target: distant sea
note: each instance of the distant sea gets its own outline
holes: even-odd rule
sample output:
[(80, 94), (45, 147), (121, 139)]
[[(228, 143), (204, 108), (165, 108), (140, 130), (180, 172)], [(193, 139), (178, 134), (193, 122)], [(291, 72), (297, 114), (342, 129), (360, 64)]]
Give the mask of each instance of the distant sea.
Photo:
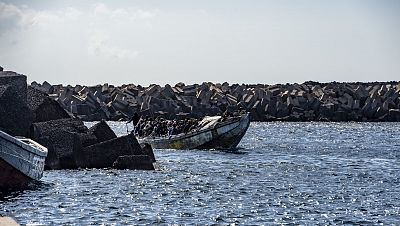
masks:
[[(21, 225), (144, 225), (167, 224), (230, 225), (294, 224), (310, 225), (325, 224), (400, 225), (400, 123), (296, 123), (275, 122), (271, 123), (251, 123), (249, 130), (239, 145), (240, 149), (235, 152), (196, 150), (154, 150), (158, 163), (158, 171), (143, 171), (100, 169), (46, 171), (40, 183), (34, 183), (29, 190), (4, 195), (0, 199), (0, 215), (14, 217)], [(110, 122), (109, 124), (118, 135), (126, 134), (125, 122)]]

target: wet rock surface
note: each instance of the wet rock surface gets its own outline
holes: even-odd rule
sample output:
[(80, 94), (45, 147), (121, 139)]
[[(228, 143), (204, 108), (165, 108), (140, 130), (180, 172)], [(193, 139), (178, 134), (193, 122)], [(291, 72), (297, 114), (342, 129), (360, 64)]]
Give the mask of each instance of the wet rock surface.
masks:
[(163, 87), (155, 84), (145, 87), (133, 84), (118, 86), (114, 86), (107, 84), (89, 87), (80, 85), (74, 86), (50, 85), (46, 82), (42, 84), (33, 83), (32, 86), (48, 91), (49, 95), (71, 113), (84, 120), (127, 120), (135, 113), (145, 116), (160, 117), (168, 119), (200, 118), (207, 115), (213, 115), (244, 110), (251, 112), (253, 121), (389, 121), (398, 121), (397, 111), (400, 107), (400, 82), (344, 83), (321, 83), (309, 81), (301, 84), (286, 84), (268, 85), (260, 84), (254, 85), (219, 83), (207, 83), (188, 85), (181, 83), (172, 86), (168, 84)]
[(149, 170), (153, 170), (155, 169), (151, 159), (150, 156), (146, 155), (127, 155), (125, 156), (119, 156), (115, 162), (113, 164), (113, 168), (120, 169), (132, 169)]

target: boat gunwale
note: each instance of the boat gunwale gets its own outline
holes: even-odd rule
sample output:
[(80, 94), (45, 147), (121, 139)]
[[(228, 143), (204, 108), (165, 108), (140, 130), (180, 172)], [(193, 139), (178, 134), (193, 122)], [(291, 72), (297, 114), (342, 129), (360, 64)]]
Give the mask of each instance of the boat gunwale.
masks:
[(200, 130), (192, 132), (185, 134), (172, 136), (171, 138), (166, 137), (160, 138), (144, 138), (140, 139), (139, 137), (139, 141), (142, 142), (150, 141), (155, 143), (159, 143), (165, 141), (175, 141), (190, 138), (198, 135), (204, 133), (229, 125), (234, 123), (239, 122), (243, 119), (249, 117), (249, 113), (246, 113), (239, 117), (235, 118), (231, 121), (228, 121), (222, 122), (214, 127), (203, 130)]
[[(0, 130), (0, 138), (5, 140), (14, 145), (26, 151), (31, 153), (42, 157), (46, 157), (48, 155), (48, 151), (47, 148), (32, 140), (27, 138), (17, 138), (10, 135)], [(23, 141), (21, 140), (29, 140), (29, 142), (33, 143), (35, 146), (30, 145), (26, 143)]]

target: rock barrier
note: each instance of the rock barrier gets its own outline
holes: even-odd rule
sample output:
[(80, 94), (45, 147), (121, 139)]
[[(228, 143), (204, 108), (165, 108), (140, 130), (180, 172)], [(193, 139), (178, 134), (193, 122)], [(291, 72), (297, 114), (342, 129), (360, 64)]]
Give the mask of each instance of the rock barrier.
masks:
[(181, 119), (189, 117), (201, 118), (206, 115), (213, 115), (244, 110), (251, 112), (252, 121), (389, 121), (400, 121), (400, 82), (342, 83), (320, 83), (311, 81), (300, 84), (254, 85), (219, 83), (215, 84), (208, 82), (200, 84), (186, 85), (180, 82), (174, 86), (168, 85), (162, 86), (154, 84), (147, 87), (132, 84), (119, 86), (106, 84), (88, 87), (80, 85), (72, 86), (52, 85), (47, 82), (41, 84), (34, 82), (30, 85), (46, 93), (72, 114), (86, 121), (111, 120), (126, 120), (134, 114), (156, 117), (161, 116), (167, 119)]
[[(28, 137), (36, 141), (48, 149), (48, 154), (45, 164), (45, 169), (66, 169), (89, 168), (103, 168), (116, 166), (119, 169), (154, 169), (151, 159), (155, 161), (154, 154), (151, 147), (146, 146), (142, 149), (134, 136), (130, 135), (119, 137), (118, 138), (105, 121), (101, 121), (89, 129), (86, 127), (81, 119), (66, 111), (57, 98), (50, 98), (49, 93), (54, 92), (54, 88), (45, 83), (40, 86), (27, 86), (26, 80), (26, 76), (13, 72), (0, 70), (0, 130), (4, 131), (14, 136), (23, 136)], [(122, 158), (118, 157), (126, 156)]]

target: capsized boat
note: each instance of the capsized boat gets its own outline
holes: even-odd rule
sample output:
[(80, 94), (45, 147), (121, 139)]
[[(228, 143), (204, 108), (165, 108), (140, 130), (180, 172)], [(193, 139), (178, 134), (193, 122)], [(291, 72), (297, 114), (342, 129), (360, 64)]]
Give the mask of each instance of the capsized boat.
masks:
[(30, 139), (14, 137), (0, 130), (0, 189), (11, 189), (24, 188), (31, 180), (38, 180), (42, 177), (45, 163), (45, 159), (48, 153), (47, 148)]
[(235, 149), (245, 134), (250, 124), (250, 117), (248, 112), (240, 116), (225, 118), (220, 116), (206, 117), (199, 123), (198, 129), (189, 132), (185, 134), (180, 134), (169, 137), (147, 137), (138, 139), (139, 143), (148, 143), (155, 149), (222, 149), (224, 150)]

